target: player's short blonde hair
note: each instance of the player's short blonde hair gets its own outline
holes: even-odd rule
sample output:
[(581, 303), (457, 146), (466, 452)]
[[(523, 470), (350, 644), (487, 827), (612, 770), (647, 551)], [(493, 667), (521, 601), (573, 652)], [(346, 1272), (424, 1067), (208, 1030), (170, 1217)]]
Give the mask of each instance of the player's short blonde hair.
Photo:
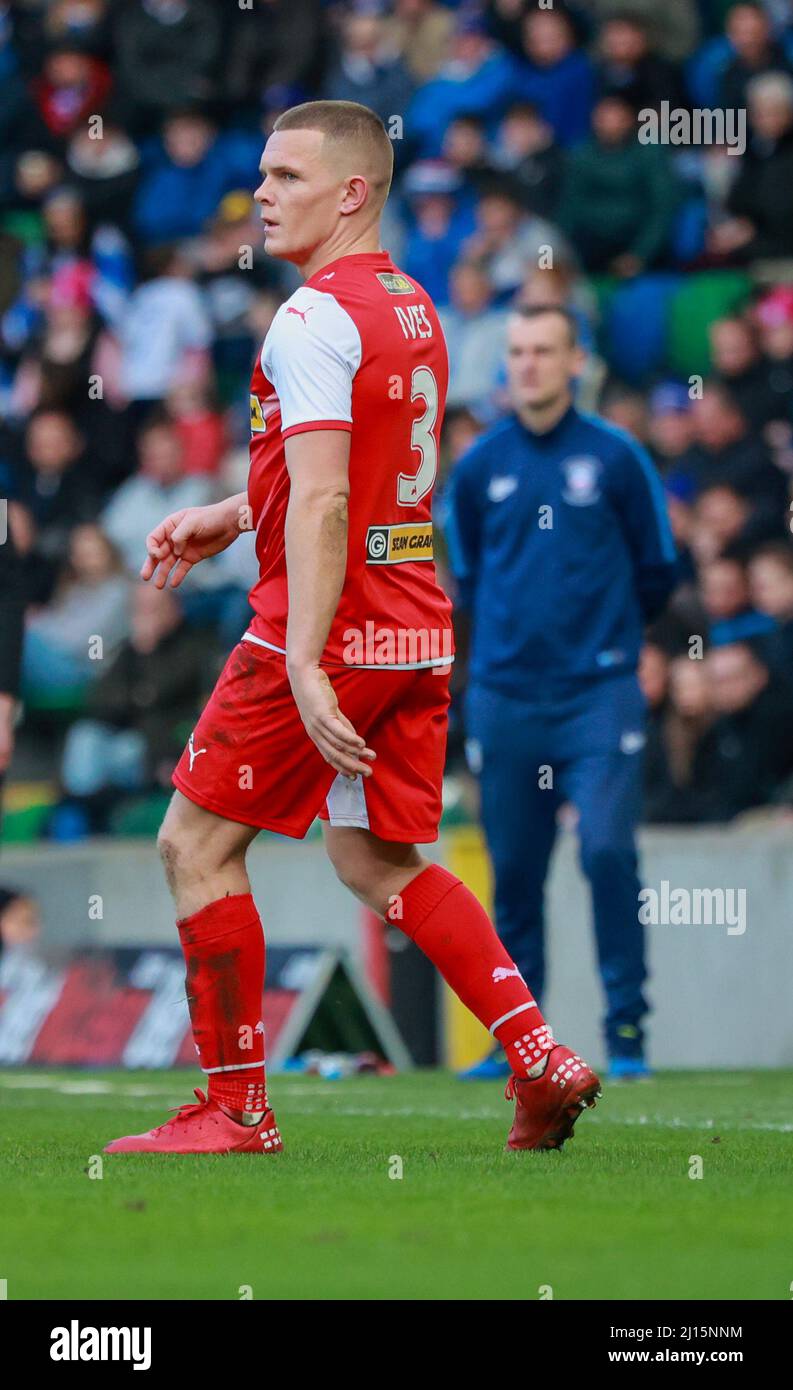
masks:
[(382, 120), (374, 111), (362, 104), (341, 100), (318, 100), (302, 103), (283, 112), (275, 121), (273, 131), (284, 131), (302, 129), (314, 129), (322, 132), (328, 140), (344, 147), (348, 158), (357, 166), (360, 160), (360, 168), (350, 169), (367, 177), (371, 191), (373, 204), (379, 210), (385, 203), (392, 181), (394, 161), (393, 147)]

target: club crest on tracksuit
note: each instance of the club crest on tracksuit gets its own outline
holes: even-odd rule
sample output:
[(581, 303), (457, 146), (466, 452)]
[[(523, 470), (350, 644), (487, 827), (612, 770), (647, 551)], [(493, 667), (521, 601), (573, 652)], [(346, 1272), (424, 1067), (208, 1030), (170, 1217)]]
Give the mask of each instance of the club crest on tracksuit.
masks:
[(588, 506), (599, 500), (601, 494), (599, 483), (601, 464), (597, 459), (591, 456), (577, 456), (564, 461), (562, 466), (566, 480), (562, 495), (564, 500), (573, 506)]

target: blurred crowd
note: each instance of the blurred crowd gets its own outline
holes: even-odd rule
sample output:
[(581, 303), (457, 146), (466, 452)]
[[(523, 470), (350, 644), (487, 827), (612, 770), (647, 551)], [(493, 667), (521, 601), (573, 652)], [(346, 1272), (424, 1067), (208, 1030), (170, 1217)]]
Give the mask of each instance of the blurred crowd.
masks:
[[(244, 631), (256, 565), (250, 536), (196, 569), (175, 595), (138, 582), (145, 535), (166, 513), (244, 488), (247, 464), (249, 370), (275, 312), (301, 281), (293, 268), (266, 258), (251, 196), (264, 141), (280, 111), (312, 97), (357, 100), (377, 110), (394, 142), (396, 173), (382, 244), (430, 292), (440, 311), (451, 355), (450, 396), (442, 444), (444, 476), (476, 436), (507, 410), (503, 354), (505, 316), (516, 301), (567, 305), (591, 354), (579, 398), (647, 443), (663, 476), (681, 556), (681, 582), (668, 614), (650, 635), (641, 674), (652, 713), (646, 818), (661, 822), (726, 821), (756, 806), (793, 801), (793, 546), (790, 535), (793, 405), (793, 6), (786, 0), (749, 4), (710, 0), (555, 0), (491, 0), (477, 5), (418, 0), (249, 0), (23, 0), (0, 4), (0, 486), (25, 568), (27, 610), (20, 756), (35, 768), (35, 746), (56, 757), (59, 787), (43, 833), (62, 839), (113, 829), (119, 804), (168, 789), (170, 772), (225, 653)], [(640, 111), (708, 107), (748, 111), (746, 146), (644, 143), (636, 137)]]

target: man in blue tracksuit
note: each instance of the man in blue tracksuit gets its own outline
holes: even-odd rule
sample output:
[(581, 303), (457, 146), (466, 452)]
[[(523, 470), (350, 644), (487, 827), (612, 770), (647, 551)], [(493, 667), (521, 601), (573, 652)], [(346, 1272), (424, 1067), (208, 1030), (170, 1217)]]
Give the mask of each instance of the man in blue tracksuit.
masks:
[[(535, 995), (542, 996), (544, 981), (543, 894), (560, 801), (577, 807), (582, 867), (591, 887), (599, 965), (606, 999), (605, 1036), (612, 1076), (645, 1075), (641, 1019), (648, 1009), (641, 988), (646, 977), (634, 831), (640, 814), (645, 709), (636, 674), (644, 624), (659, 614), (675, 582), (675, 552), (660, 481), (646, 453), (628, 434), (574, 408), (572, 390), (583, 363), (572, 317), (560, 309), (516, 309), (508, 321), (507, 366), (513, 412), (479, 438), (454, 469), (444, 503), (449, 552), (462, 604), (472, 611), (472, 640), (465, 716), (469, 763), (480, 779), (482, 819), (494, 870), (496, 923), (502, 940)], [(491, 1059), (486, 1075), (502, 1066)]]

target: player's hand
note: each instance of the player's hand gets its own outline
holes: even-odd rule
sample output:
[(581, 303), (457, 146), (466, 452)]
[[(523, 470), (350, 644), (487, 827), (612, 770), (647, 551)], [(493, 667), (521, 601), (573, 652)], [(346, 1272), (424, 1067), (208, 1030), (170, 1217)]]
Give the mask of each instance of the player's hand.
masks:
[(170, 579), (172, 588), (178, 587), (192, 567), (201, 560), (213, 556), (228, 547), (240, 533), (237, 514), (225, 502), (199, 507), (182, 509), (169, 515), (149, 534), (146, 541), (147, 557), (140, 571), (142, 580), (154, 579), (155, 587), (163, 589)]
[(334, 689), (326, 673), (318, 665), (289, 670), (290, 685), (305, 729), (325, 760), (339, 772), (352, 779), (359, 774), (368, 778), (372, 773), (371, 762), (377, 755), (356, 732), (350, 720), (341, 712)]

